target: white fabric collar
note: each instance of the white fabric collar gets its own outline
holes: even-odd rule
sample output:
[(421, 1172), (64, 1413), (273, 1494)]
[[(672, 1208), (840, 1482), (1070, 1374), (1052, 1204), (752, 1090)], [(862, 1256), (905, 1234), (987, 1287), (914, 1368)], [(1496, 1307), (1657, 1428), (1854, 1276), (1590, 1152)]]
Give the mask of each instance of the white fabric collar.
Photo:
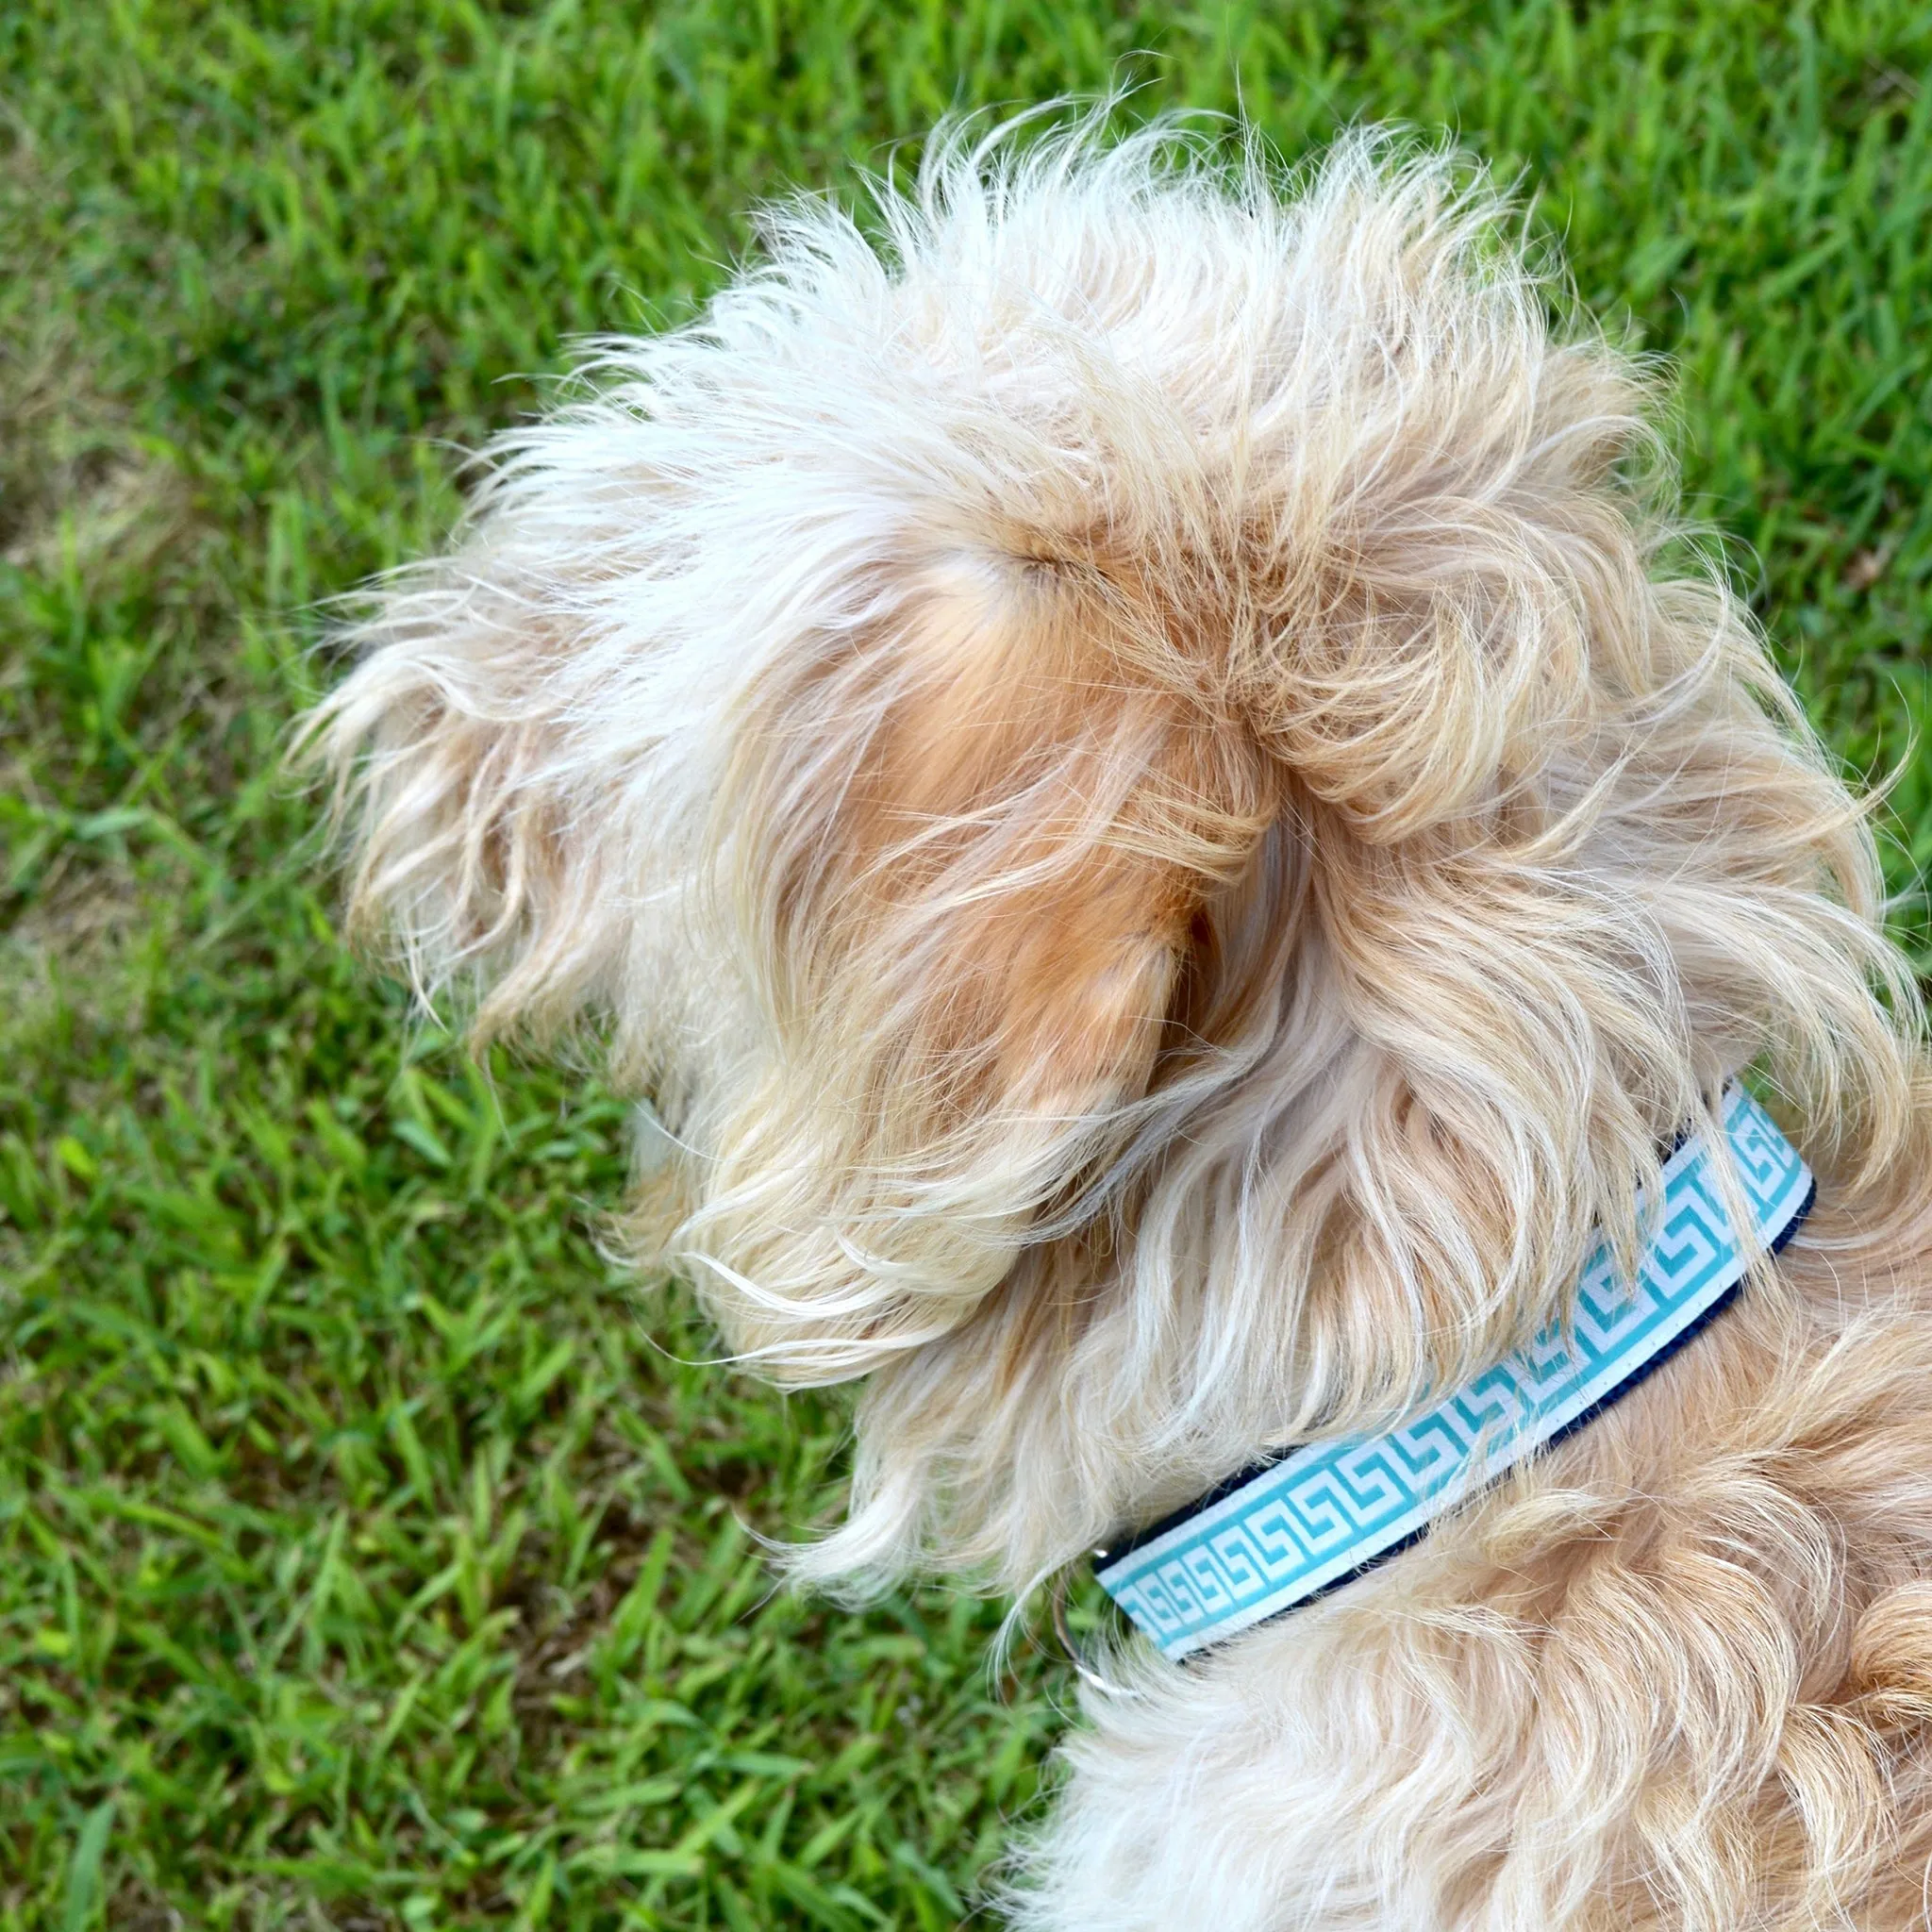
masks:
[(1309, 1443), (1236, 1478), (1123, 1545), (1096, 1554), (1097, 1578), (1134, 1624), (1174, 1660), (1341, 1585), (1425, 1533), (1430, 1521), (1624, 1394), (1718, 1312), (1742, 1284), (1755, 1253), (1776, 1251), (1799, 1226), (1816, 1193), (1811, 1172), (1761, 1107), (1736, 1082), (1722, 1100), (1724, 1141), (1756, 1224), (1749, 1247), (1738, 1239), (1715, 1180), (1709, 1136), (1690, 1135), (1663, 1165), (1663, 1203), (1633, 1285), (1619, 1281), (1608, 1250), (1599, 1248), (1585, 1267), (1564, 1317), (1521, 1349), (1401, 1426), (1384, 1434)]

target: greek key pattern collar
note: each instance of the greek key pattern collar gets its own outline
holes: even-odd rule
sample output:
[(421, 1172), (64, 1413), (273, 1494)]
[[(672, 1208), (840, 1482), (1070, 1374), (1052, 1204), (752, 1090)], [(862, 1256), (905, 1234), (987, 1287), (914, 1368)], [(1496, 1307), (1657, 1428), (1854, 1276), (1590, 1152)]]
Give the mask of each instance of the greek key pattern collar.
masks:
[(1759, 1105), (1735, 1082), (1722, 1099), (1723, 1142), (1756, 1225), (1752, 1248), (1739, 1240), (1724, 1205), (1707, 1135), (1687, 1137), (1662, 1168), (1663, 1202), (1634, 1282), (1620, 1281), (1607, 1250), (1599, 1249), (1585, 1267), (1565, 1317), (1522, 1349), (1388, 1434), (1305, 1444), (1096, 1560), (1098, 1579), (1134, 1624), (1174, 1660), (1337, 1587), (1424, 1534), (1429, 1522), (1615, 1400), (1682, 1344), (1738, 1291), (1756, 1250), (1775, 1252), (1803, 1221), (1816, 1191), (1809, 1169)]

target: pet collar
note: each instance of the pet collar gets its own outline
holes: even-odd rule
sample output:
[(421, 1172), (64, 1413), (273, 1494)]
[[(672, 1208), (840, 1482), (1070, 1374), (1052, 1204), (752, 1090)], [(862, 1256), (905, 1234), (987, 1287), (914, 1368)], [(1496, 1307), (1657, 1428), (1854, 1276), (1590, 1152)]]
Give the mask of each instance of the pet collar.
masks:
[(1798, 1227), (1815, 1197), (1815, 1182), (1803, 1159), (1748, 1091), (1733, 1082), (1722, 1099), (1723, 1138), (1754, 1220), (1755, 1242), (1739, 1241), (1714, 1178), (1710, 1138), (1701, 1132), (1685, 1137), (1662, 1167), (1663, 1203), (1632, 1285), (1619, 1280), (1609, 1251), (1599, 1247), (1585, 1267), (1567, 1312), (1534, 1341), (1389, 1433), (1307, 1444), (1239, 1475), (1124, 1545), (1096, 1553), (1098, 1580), (1138, 1627), (1173, 1660), (1297, 1606), (1355, 1577), (1424, 1534), (1430, 1521), (1623, 1395), (1717, 1313), (1743, 1283), (1754, 1251), (1775, 1253)]

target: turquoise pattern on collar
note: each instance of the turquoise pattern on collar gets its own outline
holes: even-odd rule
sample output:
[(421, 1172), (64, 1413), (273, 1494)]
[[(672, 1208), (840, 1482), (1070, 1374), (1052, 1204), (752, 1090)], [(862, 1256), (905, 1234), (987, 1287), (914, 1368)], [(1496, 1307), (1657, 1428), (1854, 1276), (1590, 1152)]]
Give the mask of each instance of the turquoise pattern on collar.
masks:
[[(1614, 1399), (1720, 1308), (1743, 1281), (1750, 1264), (1715, 1183), (1709, 1141), (1702, 1133), (1686, 1138), (1663, 1166), (1663, 1205), (1633, 1285), (1619, 1281), (1608, 1251), (1599, 1248), (1583, 1270), (1567, 1318), (1411, 1421), (1385, 1434), (1306, 1444), (1096, 1565), (1099, 1581), (1136, 1625), (1174, 1660), (1289, 1609), (1348, 1579), (1423, 1534), (1429, 1523)], [(1722, 1099), (1723, 1138), (1755, 1224), (1756, 1251), (1774, 1251), (1796, 1229), (1816, 1192), (1809, 1169), (1761, 1107), (1735, 1082)]]

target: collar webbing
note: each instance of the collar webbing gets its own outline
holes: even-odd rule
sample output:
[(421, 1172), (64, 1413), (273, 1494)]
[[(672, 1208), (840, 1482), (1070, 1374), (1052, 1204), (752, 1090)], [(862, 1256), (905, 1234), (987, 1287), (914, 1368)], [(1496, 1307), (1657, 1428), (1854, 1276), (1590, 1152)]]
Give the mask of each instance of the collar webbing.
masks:
[(1607, 1248), (1599, 1248), (1586, 1264), (1566, 1314), (1534, 1341), (1401, 1426), (1384, 1434), (1309, 1443), (1224, 1486), (1125, 1544), (1100, 1554), (1098, 1580), (1139, 1628), (1175, 1660), (1345, 1582), (1424, 1534), (1430, 1521), (1624, 1394), (1717, 1312), (1743, 1282), (1754, 1252), (1775, 1252), (1799, 1225), (1816, 1192), (1809, 1168), (1745, 1089), (1732, 1083), (1723, 1096), (1723, 1135), (1757, 1234), (1749, 1249), (1737, 1238), (1715, 1177), (1708, 1135), (1689, 1135), (1662, 1166), (1663, 1201), (1633, 1285), (1620, 1281)]

